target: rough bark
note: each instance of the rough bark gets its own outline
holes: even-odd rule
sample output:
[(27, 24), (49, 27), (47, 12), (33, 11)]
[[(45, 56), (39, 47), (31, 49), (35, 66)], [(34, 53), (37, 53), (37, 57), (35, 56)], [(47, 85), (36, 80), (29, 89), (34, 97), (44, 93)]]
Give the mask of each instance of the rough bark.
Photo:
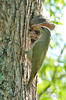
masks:
[(36, 82), (37, 84), (36, 77), (33, 84), (27, 92), (26, 87), (26, 85), (29, 79), (30, 73), (31, 68), (28, 63), (25, 55), (23, 49), (26, 50), (28, 50), (30, 48), (30, 44), (29, 31), (29, 24), (31, 19), (31, 15), (33, 18), (34, 10), (36, 14), (41, 12), (40, 11), (41, 7), (40, 0), (8, 0), (0, 0), (0, 80), (0, 100), (37, 100), (37, 89)]

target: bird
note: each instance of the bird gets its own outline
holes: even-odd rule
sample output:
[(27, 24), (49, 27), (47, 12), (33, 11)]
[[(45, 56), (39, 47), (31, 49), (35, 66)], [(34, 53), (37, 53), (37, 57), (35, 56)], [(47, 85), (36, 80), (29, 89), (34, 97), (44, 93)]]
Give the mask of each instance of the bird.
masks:
[(41, 67), (45, 58), (49, 45), (50, 41), (51, 34), (50, 29), (46, 27), (38, 26), (40, 30), (40, 38), (34, 42), (34, 43), (30, 49), (30, 50), (26, 52), (27, 56), (27, 58), (31, 64), (32, 67), (30, 77), (28, 82), (27, 87), (30, 87), (30, 84), (33, 82), (34, 78)]

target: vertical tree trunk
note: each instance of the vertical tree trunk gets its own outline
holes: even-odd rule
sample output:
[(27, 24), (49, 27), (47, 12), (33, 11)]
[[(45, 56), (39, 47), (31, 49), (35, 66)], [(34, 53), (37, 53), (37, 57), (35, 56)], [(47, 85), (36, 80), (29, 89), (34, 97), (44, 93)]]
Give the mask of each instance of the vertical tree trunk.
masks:
[[(38, 11), (39, 8), (41, 8), (40, 4), (40, 0), (32, 1), (34, 0), (0, 0), (0, 80), (0, 100), (37, 100), (37, 93), (36, 78), (34, 82), (34, 83), (35, 84), (30, 87), (29, 91), (26, 90), (26, 84), (28, 83), (28, 79), (30, 75), (30, 72), (31, 68), (30, 68), (23, 50), (29, 49), (30, 47), (29, 29), (29, 25), (31, 18), (32, 13), (33, 15), (34, 10)], [(37, 12), (40, 13), (40, 12), (41, 11)], [(35, 9), (36, 8), (38, 9)]]

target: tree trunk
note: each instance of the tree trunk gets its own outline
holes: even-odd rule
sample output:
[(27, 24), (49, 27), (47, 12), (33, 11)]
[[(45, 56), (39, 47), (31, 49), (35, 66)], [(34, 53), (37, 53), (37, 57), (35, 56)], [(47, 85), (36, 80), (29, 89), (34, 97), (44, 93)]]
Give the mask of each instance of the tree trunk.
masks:
[[(33, 17), (33, 15), (32, 15), (34, 12), (40, 13), (40, 12), (41, 7), (40, 0), (35, 0), (37, 1), (31, 0), (0, 0), (0, 100), (37, 100), (37, 82), (36, 77), (33, 84), (27, 92), (26, 87), (26, 85), (28, 82), (30, 75), (31, 65), (30, 67), (27, 61), (26, 57), (24, 53), (24, 50), (28, 50), (30, 47), (31, 42), (29, 36), (29, 24), (31, 20), (31, 16)], [(39, 12), (38, 11), (39, 9)]]

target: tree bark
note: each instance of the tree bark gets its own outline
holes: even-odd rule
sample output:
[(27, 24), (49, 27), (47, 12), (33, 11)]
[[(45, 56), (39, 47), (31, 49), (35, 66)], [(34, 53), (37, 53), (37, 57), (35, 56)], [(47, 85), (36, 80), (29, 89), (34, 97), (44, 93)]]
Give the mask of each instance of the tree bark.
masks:
[(40, 13), (41, 6), (40, 1), (41, 0), (35, 0), (37, 1), (31, 0), (0, 0), (0, 80), (0, 100), (37, 100), (37, 78), (35, 78), (35, 80), (28, 91), (26, 89), (26, 85), (28, 82), (30, 75), (31, 66), (29, 66), (28, 62), (23, 50), (29, 50), (31, 42), (29, 36), (29, 25), (31, 20), (31, 16), (33, 17), (34, 12), (36, 13)]

